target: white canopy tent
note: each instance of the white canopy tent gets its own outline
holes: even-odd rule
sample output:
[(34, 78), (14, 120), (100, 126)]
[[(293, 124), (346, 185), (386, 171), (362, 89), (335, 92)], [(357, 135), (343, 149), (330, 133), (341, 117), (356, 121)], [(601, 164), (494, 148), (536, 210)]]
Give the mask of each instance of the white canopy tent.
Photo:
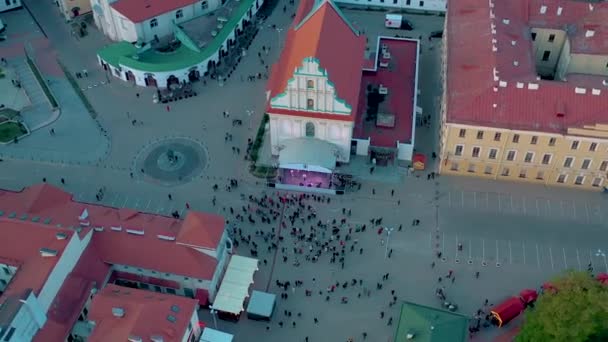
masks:
[(224, 276), (223, 280), (211, 309), (238, 315), (244, 310), (243, 304), (245, 300), (249, 295), (249, 288), (253, 282), (253, 275), (258, 269), (258, 260), (256, 259), (235, 255), (231, 259)]
[(283, 142), (283, 147), (279, 154), (279, 168), (328, 173), (332, 173), (335, 168), (338, 150), (337, 146), (329, 142), (313, 138), (299, 138), (295, 139), (290, 139)]
[(199, 340), (199, 342), (232, 342), (233, 340), (233, 335), (217, 330), (205, 327), (201, 336)]

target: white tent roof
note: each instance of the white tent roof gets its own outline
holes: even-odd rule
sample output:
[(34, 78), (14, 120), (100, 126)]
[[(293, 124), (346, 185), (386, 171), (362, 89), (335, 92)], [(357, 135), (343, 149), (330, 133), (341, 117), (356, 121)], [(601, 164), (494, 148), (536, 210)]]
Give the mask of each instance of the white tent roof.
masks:
[(327, 173), (332, 173), (336, 165), (336, 155), (339, 150), (337, 146), (329, 142), (323, 140), (312, 138), (297, 138), (287, 140), (282, 143), (284, 147), (280, 152), (279, 157), (279, 164), (280, 168), (312, 171)]
[(199, 340), (199, 342), (232, 342), (233, 340), (233, 335), (224, 332), (209, 328), (206, 327), (203, 331), (203, 332)]
[(251, 258), (233, 255), (224, 276), (223, 280), (212, 307), (215, 310), (235, 314), (239, 314), (244, 310), (243, 305), (244, 300), (249, 296), (249, 288), (253, 281), (253, 275), (258, 269), (258, 260)]

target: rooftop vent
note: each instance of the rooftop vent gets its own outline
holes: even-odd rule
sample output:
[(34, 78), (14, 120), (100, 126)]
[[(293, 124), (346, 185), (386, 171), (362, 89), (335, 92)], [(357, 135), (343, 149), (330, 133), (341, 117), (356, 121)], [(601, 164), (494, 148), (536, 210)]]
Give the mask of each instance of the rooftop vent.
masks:
[(539, 84), (535, 83), (528, 83), (528, 89), (531, 90), (538, 90), (539, 88)]
[(162, 240), (171, 241), (175, 241), (176, 237), (172, 236), (161, 235), (157, 235), (158, 238)]
[(58, 251), (53, 249), (47, 248), (41, 248), (39, 251), (41, 256), (44, 257), (52, 257), (57, 256), (58, 252)]
[(558, 16), (561, 16), (563, 9), (562, 7), (558, 7), (557, 10), (557, 12), (556, 12)]
[(575, 89), (575, 93), (578, 94), (586, 94), (587, 90), (588, 89), (584, 88), (576, 87)]
[(118, 227), (112, 226), (111, 229), (113, 231), (122, 231), (122, 227)]
[(120, 318), (124, 317), (125, 313), (125, 312), (124, 308), (120, 307), (113, 307), (112, 310), (112, 315), (115, 317)]
[(524, 83), (520, 82), (517, 82), (516, 87), (516, 88), (521, 89), (525, 88), (524, 87)]
[(587, 38), (590, 38), (594, 36), (595, 35), (595, 31), (593, 30), (587, 30), (585, 34), (586, 39)]
[(102, 232), (104, 229), (104, 227), (95, 227), (94, 230), (98, 232)]
[(509, 25), (510, 24), (510, 20), (508, 19), (503, 19), (502, 21), (505, 25)]
[(126, 232), (130, 234), (139, 235), (144, 235), (144, 230), (142, 229), (126, 229)]
[(56, 235), (57, 240), (65, 240), (67, 238), (67, 234), (66, 234), (62, 232), (58, 233)]
[(133, 335), (129, 335), (128, 340), (128, 341), (133, 342), (143, 342), (143, 339), (139, 336)]
[(512, 40), (511, 43), (514, 47), (517, 43), (517, 41), (516, 40)]
[(152, 335), (150, 338), (152, 342), (164, 342), (164, 340), (163, 336), (159, 335)]
[(499, 86), (502, 87), (507, 87), (507, 82), (505, 81), (499, 81)]
[(592, 94), (595, 95), (599, 95), (601, 94), (601, 90), (599, 89), (594, 89), (596, 88), (592, 89)]
[(540, 7), (540, 12), (541, 14), (545, 14), (547, 10), (547, 6), (543, 5)]
[(517, 61), (513, 61), (513, 65), (515, 66), (519, 66), (519, 62), (516, 60)]

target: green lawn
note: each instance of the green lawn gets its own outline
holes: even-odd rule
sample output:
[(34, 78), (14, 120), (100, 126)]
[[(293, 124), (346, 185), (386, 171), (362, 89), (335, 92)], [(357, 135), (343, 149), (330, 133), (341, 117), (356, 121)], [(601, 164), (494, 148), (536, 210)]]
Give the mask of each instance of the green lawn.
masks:
[(28, 132), (22, 124), (14, 122), (5, 122), (0, 124), (0, 142), (6, 143), (14, 140), (14, 138), (19, 137)]

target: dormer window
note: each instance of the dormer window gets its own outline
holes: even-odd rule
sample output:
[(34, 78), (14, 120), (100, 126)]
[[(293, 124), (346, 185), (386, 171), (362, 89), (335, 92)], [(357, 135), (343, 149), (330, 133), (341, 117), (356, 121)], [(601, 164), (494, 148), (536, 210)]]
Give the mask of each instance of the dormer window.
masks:
[(307, 89), (314, 89), (314, 81), (312, 80), (307, 80)]

